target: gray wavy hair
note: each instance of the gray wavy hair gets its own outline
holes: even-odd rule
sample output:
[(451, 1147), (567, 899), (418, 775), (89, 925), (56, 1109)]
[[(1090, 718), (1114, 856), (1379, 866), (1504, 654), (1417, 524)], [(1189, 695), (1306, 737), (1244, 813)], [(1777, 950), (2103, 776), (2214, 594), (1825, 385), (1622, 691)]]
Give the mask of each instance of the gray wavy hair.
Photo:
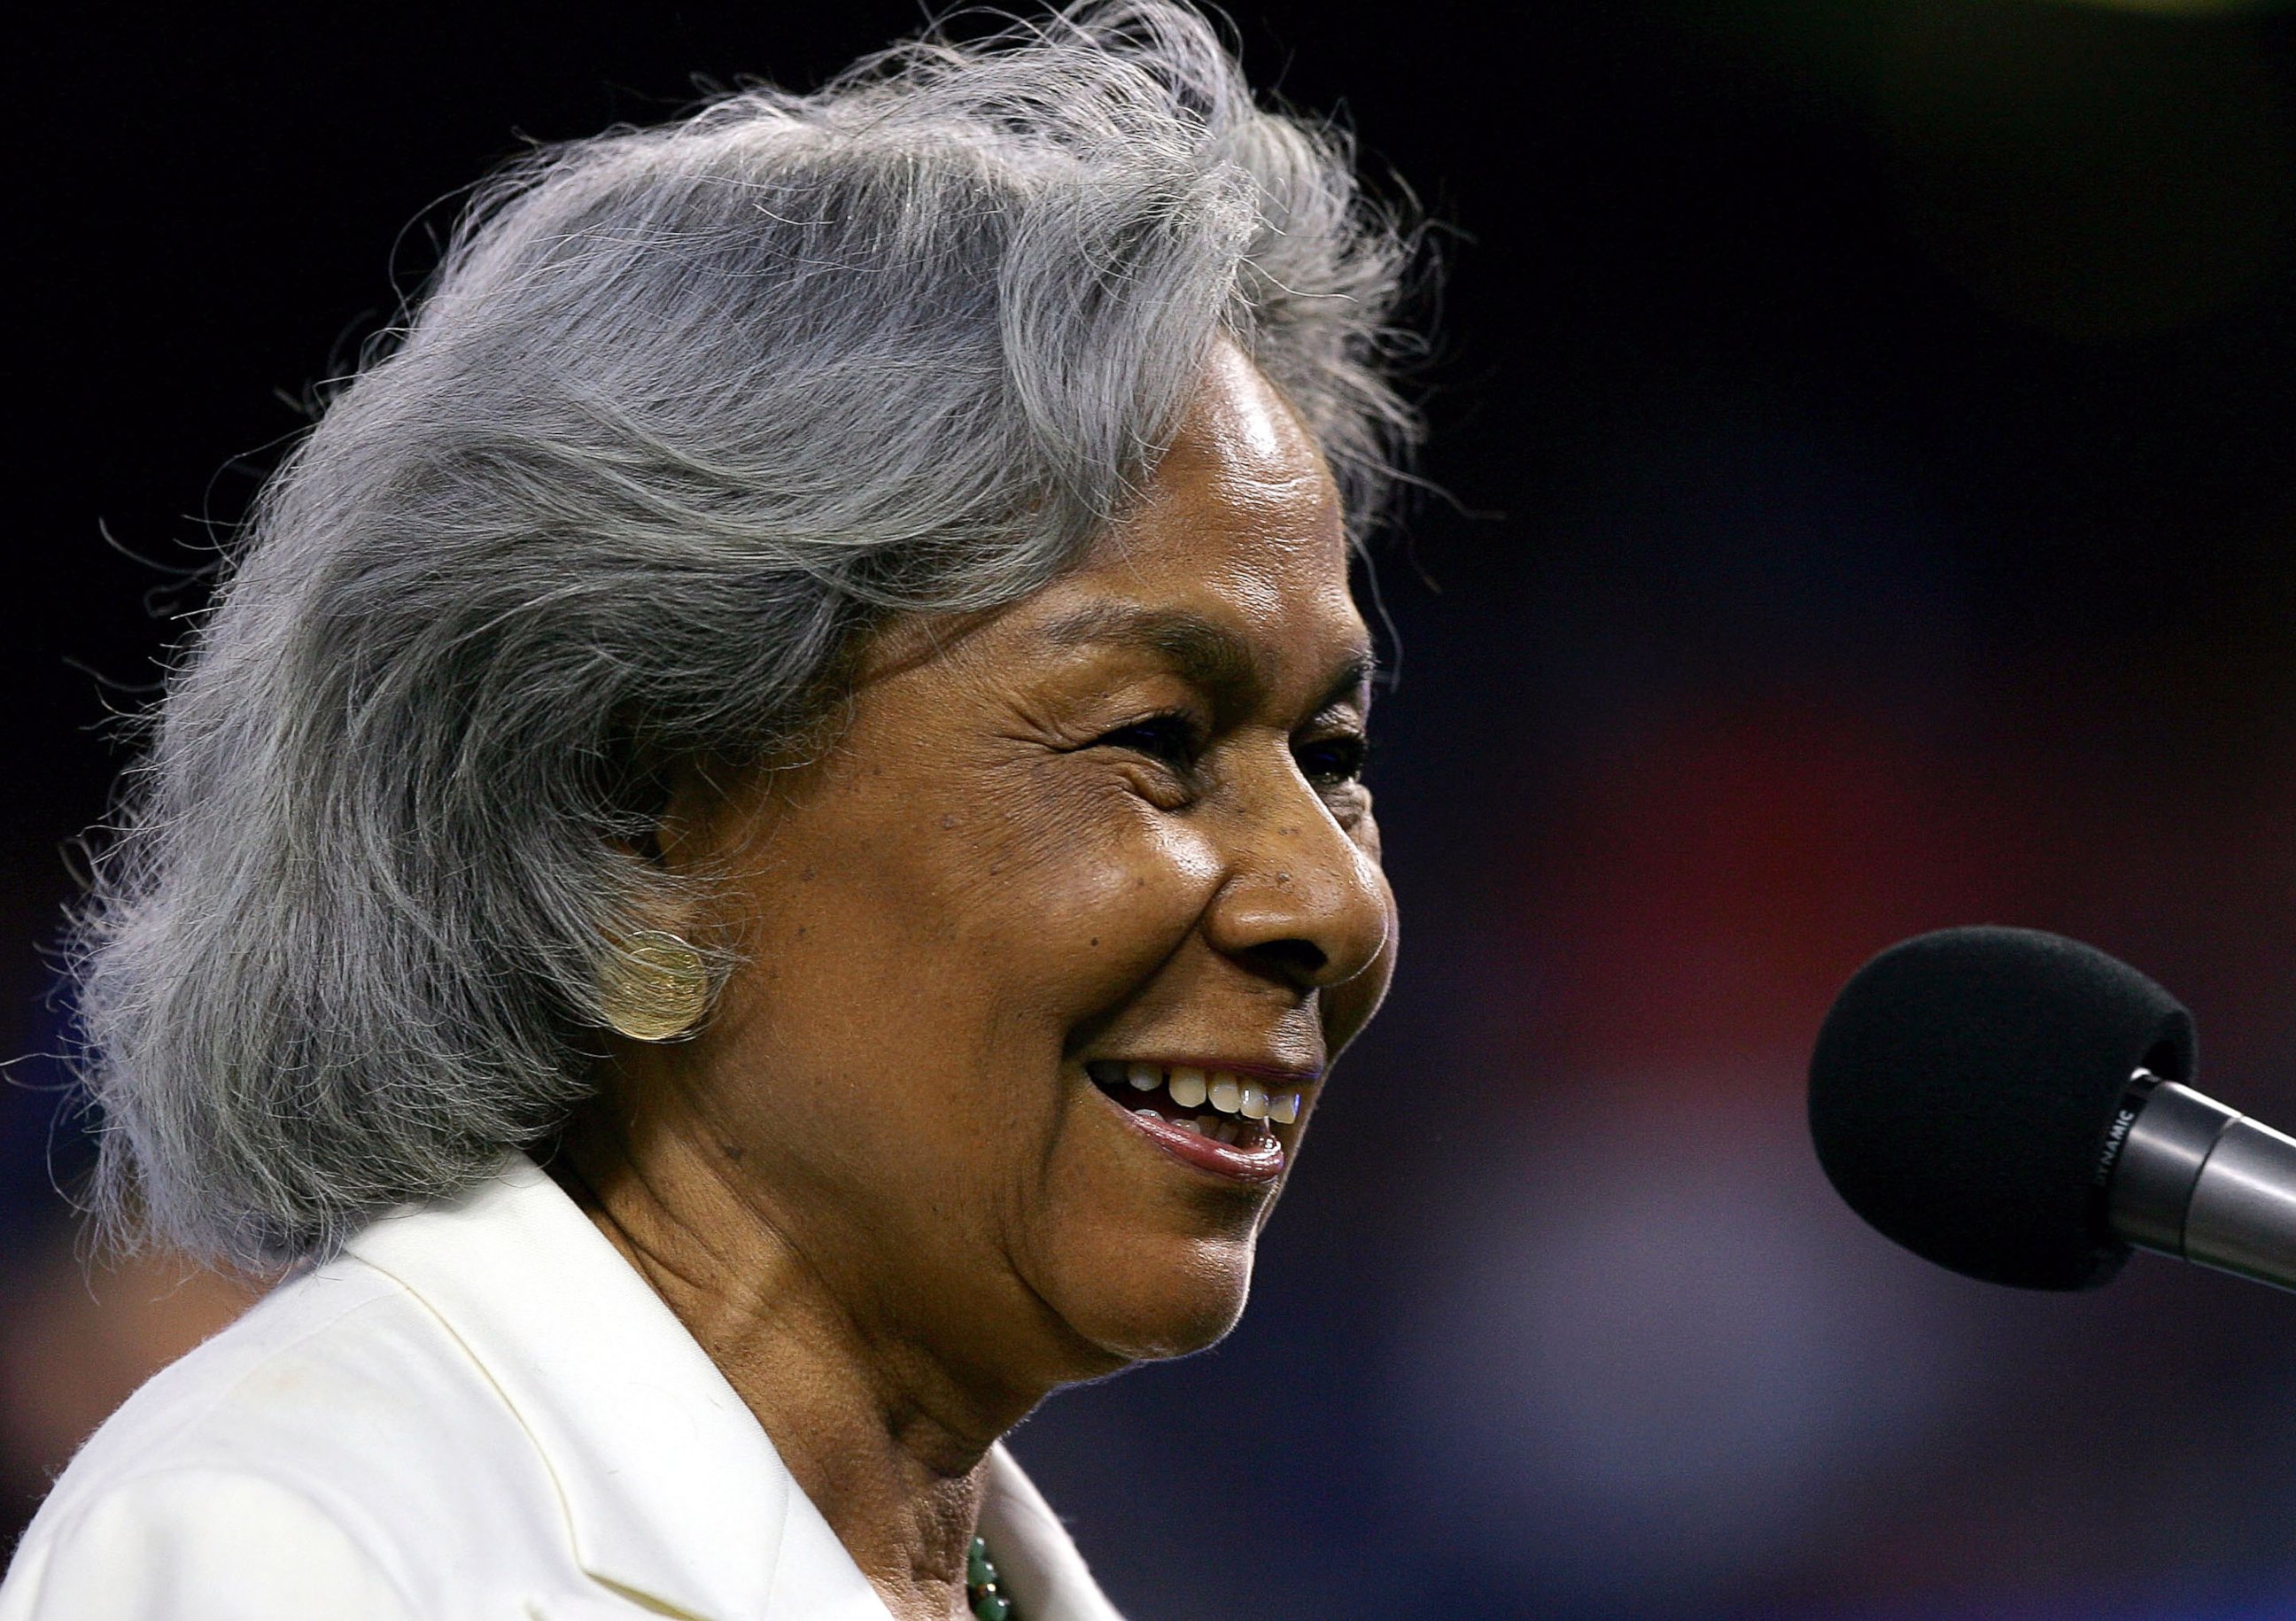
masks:
[(856, 640), (891, 612), (975, 610), (1025, 597), (1068, 567), (1151, 470), (1213, 344), (1224, 334), (1250, 354), (1318, 437), (1358, 528), (1375, 512), (1413, 421), (1387, 381), (1410, 232), (1359, 192), (1344, 135), (1259, 107), (1212, 29), (1178, 4), (1086, 4), (971, 45), (927, 37), (859, 63), (815, 94), (745, 88), (676, 122), (540, 150), (481, 189), (393, 344), (342, 389), (260, 495), (238, 558), (171, 678), (75, 936), (82, 1073), (102, 1118), (93, 1202), (113, 1232), (255, 1265), (330, 1252), (382, 1208), (457, 1191), (512, 1150), (543, 1141), (594, 1085), (604, 959), (668, 900), (660, 868), (629, 853), (650, 831), (663, 762), (705, 757), (766, 765), (820, 726)]

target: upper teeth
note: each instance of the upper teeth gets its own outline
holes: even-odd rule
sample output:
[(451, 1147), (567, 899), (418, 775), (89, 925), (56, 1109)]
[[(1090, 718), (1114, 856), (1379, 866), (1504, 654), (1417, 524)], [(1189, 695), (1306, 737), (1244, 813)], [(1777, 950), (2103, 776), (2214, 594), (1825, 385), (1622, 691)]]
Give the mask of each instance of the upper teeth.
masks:
[(1234, 1073), (1186, 1066), (1165, 1067), (1136, 1060), (1122, 1066), (1122, 1079), (1136, 1091), (1148, 1092), (1163, 1086), (1179, 1109), (1194, 1109), (1207, 1105), (1225, 1115), (1288, 1125), (1298, 1120), (1302, 1093), (1298, 1090), (1274, 1092), (1256, 1081), (1244, 1080)]

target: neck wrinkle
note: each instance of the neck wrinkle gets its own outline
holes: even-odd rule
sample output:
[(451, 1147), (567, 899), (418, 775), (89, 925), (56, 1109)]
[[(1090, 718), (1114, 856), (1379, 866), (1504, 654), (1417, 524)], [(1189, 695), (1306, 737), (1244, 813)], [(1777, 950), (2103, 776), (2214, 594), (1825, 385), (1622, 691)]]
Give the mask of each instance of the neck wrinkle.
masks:
[(989, 1449), (1035, 1403), (1015, 1399), (1008, 1422), (983, 1412), (958, 1380), (897, 1334), (873, 1332), (787, 1233), (675, 1133), (652, 1134), (653, 1152), (640, 1156), (621, 1132), (574, 1127), (546, 1168), (613, 1247), (679, 1319), (764, 1429), (787, 1468), (899, 1621), (965, 1618), (964, 1569), (986, 1486)]

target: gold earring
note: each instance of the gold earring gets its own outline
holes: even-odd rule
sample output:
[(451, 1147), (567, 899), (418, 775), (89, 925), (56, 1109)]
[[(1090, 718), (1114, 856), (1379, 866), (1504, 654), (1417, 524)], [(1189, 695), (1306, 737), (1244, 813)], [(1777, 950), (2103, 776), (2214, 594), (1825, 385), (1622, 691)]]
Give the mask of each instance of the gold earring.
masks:
[(648, 1043), (671, 1042), (693, 1036), (707, 1011), (710, 998), (709, 976), (701, 952), (679, 936), (663, 930), (640, 929), (628, 934), (602, 968), (598, 994), (600, 1007), (610, 1027), (630, 1039)]

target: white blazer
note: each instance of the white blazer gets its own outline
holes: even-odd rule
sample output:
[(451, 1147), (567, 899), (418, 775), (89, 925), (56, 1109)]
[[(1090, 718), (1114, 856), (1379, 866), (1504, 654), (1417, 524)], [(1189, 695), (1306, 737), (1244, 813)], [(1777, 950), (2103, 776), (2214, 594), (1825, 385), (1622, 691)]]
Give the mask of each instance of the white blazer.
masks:
[[(664, 1304), (546, 1175), (521, 1158), (462, 1200), (384, 1217), (335, 1261), (283, 1285), (233, 1326), (152, 1379), (98, 1430), (67, 1469), (26, 1534), (0, 1590), (0, 1621), (438, 1621), (450, 1617), (578, 1621), (666, 1614), (707, 1621), (888, 1621), (888, 1610), (733, 1389)], [(1119, 1621), (1053, 1512), (1001, 1446), (993, 1453), (980, 1528), (1022, 1621)]]

